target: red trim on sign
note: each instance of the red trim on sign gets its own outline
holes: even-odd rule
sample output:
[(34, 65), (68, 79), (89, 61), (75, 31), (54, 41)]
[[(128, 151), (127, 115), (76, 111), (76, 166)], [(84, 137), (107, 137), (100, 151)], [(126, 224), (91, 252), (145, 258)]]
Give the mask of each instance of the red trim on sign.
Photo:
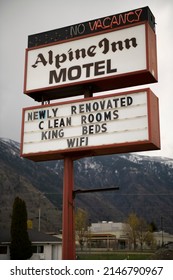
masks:
[(28, 57), (28, 53), (26, 49), (25, 52), (25, 60), (24, 73), (24, 93), (26, 93), (26, 89), (27, 77), (27, 67)]
[(151, 73), (156, 80), (157, 81), (158, 81), (158, 77), (157, 62), (157, 48), (156, 39), (156, 35), (151, 28), (150, 25), (146, 25), (148, 36), (147, 44), (148, 54), (147, 56), (148, 60), (148, 68)]
[(21, 154), (19, 155), (22, 156), (23, 152), (23, 145), (24, 141), (23, 143), (24, 139), (24, 109), (22, 109), (22, 117), (21, 132), (21, 136), (20, 151)]
[(148, 105), (148, 110), (149, 134), (149, 140), (153, 143), (160, 149), (161, 145), (160, 140), (160, 129), (159, 112), (159, 101), (157, 97), (155, 96), (151, 90), (149, 90), (148, 93), (148, 101), (147, 99)]
[[(132, 91), (123, 92), (109, 95), (99, 96), (92, 98), (81, 99), (70, 101), (65, 102), (48, 104), (48, 105), (30, 107), (23, 109), (22, 126), (21, 149), (21, 156), (37, 161), (51, 160), (58, 159), (62, 159), (67, 156), (74, 157), (81, 157), (102, 155), (118, 153), (136, 152), (149, 150), (153, 150), (160, 149), (160, 138), (159, 119), (158, 98), (153, 94), (149, 88), (145, 88), (147, 89), (143, 89)], [(103, 98), (116, 97), (123, 95), (132, 95), (136, 93), (140, 93), (141, 92), (147, 92), (148, 125), (148, 131), (149, 135), (148, 140), (144, 141), (125, 142), (116, 144), (109, 144), (86, 147), (68, 148), (64, 150), (58, 150), (43, 152), (23, 154), (23, 145), (24, 123), (25, 111), (29, 110), (40, 109), (53, 106), (58, 106), (66, 104), (80, 103), (88, 101), (95, 100)]]

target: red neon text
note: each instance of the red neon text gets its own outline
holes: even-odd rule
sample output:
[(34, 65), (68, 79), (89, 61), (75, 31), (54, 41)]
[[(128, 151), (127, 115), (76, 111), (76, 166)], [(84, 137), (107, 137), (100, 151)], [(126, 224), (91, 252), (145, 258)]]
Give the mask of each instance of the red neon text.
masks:
[(99, 29), (111, 29), (117, 26), (124, 24), (137, 22), (141, 19), (140, 18), (142, 11), (142, 9), (137, 9), (139, 10), (132, 11), (127, 13), (116, 15), (109, 17), (111, 16), (106, 17), (103, 19), (99, 19), (94, 21), (94, 23), (90, 22), (89, 23), (90, 30), (93, 31)]

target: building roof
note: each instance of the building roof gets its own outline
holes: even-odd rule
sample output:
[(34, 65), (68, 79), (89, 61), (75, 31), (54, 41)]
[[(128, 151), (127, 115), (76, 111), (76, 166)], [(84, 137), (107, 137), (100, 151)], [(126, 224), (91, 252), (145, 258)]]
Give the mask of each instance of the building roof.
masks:
[(120, 223), (120, 222), (118, 223), (102, 221), (101, 223), (92, 223), (90, 229), (92, 233), (106, 232), (107, 233), (109, 232), (110, 233), (123, 231), (126, 224), (124, 223)]
[[(32, 243), (62, 243), (62, 240), (60, 238), (47, 234), (40, 232), (36, 230), (30, 229), (28, 229), (29, 238)], [(10, 230), (1, 229), (0, 232), (0, 244), (9, 243), (11, 242)]]

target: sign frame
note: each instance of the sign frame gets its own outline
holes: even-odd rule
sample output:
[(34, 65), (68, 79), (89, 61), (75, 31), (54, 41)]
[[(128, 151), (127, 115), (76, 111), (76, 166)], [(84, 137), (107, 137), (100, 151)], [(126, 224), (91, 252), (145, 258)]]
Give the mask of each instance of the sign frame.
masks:
[[(90, 34), (79, 38), (75, 38), (58, 42), (37, 47), (31, 48), (26, 49), (25, 60), (24, 88), (24, 93), (37, 101), (44, 101), (75, 96), (85, 94), (85, 92), (89, 90), (93, 93), (116, 89), (146, 84), (158, 82), (157, 64), (156, 35), (153, 30), (147, 21), (145, 21), (126, 26), (120, 27), (115, 30), (107, 30), (98, 34)], [(28, 55), (32, 50), (41, 49), (49, 46), (53, 46), (61, 44), (84, 39), (90, 37), (97, 36), (102, 34), (106, 34), (120, 30), (123, 30), (127, 28), (131, 28), (143, 24), (145, 25), (146, 49), (146, 68), (142, 70), (119, 74), (117, 74), (110, 76), (105, 75), (104, 77), (72, 82), (71, 83), (49, 86), (41, 88), (27, 89), (28, 71), (27, 73), (28, 59)]]
[[(119, 153), (135, 152), (153, 150), (160, 149), (160, 138), (159, 115), (159, 110), (158, 99), (149, 88), (145, 88), (147, 89), (142, 89), (138, 90), (123, 92), (115, 94), (94, 97), (92, 98), (85, 98), (84, 101), (80, 99), (72, 101), (68, 101), (59, 103), (53, 103), (51, 104), (26, 108), (23, 109), (22, 120), (21, 147), (21, 157), (30, 159), (34, 161), (43, 161), (64, 159), (66, 157), (83, 157), (105, 155)], [(85, 101), (91, 101), (103, 98), (117, 97), (123, 95), (127, 96), (136, 93), (144, 92), (146, 90), (147, 98), (147, 104), (148, 126), (148, 140), (140, 141), (126, 142), (115, 144), (107, 144), (95, 146), (88, 146), (65, 149), (66, 150), (57, 150), (40, 152), (32, 153), (23, 153), (24, 137), (24, 121), (25, 111), (43, 108), (45, 109), (52, 106), (71, 105), (78, 103), (81, 103)]]

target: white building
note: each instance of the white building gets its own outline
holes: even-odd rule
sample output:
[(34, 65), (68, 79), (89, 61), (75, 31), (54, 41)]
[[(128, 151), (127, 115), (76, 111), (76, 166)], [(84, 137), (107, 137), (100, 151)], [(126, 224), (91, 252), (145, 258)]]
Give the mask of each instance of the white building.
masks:
[[(53, 236), (37, 231), (30, 229), (28, 230), (29, 238), (32, 244), (33, 254), (31, 258), (33, 260), (61, 260), (62, 258), (62, 241), (60, 238)], [(11, 243), (10, 232), (7, 230), (1, 230), (0, 233), (0, 260), (10, 260), (10, 241)]]
[(157, 246), (159, 247), (163, 245), (165, 245), (172, 242), (173, 244), (173, 235), (170, 234), (163, 231), (158, 231), (160, 232), (155, 232), (153, 233)]
[[(106, 248), (109, 250), (130, 249), (130, 244), (127, 231), (124, 229), (127, 229), (127, 224), (123, 223), (119, 223), (109, 222), (104, 221), (100, 223), (92, 223), (90, 229), (89, 227), (89, 231), (90, 247), (101, 248)], [(159, 231), (161, 232), (153, 232), (153, 236), (157, 247), (168, 244), (168, 243), (173, 242), (173, 235), (170, 234), (165, 232)], [(146, 248), (148, 248), (147, 245)]]
[[(99, 246), (104, 247), (108, 249), (127, 249), (128, 247), (128, 237), (124, 230), (125, 225), (124, 223), (120, 223), (108, 222), (104, 221), (100, 223), (92, 223), (91, 227), (90, 228), (90, 234), (91, 238), (92, 246), (96, 247)], [(95, 246), (94, 244), (95, 242)]]

